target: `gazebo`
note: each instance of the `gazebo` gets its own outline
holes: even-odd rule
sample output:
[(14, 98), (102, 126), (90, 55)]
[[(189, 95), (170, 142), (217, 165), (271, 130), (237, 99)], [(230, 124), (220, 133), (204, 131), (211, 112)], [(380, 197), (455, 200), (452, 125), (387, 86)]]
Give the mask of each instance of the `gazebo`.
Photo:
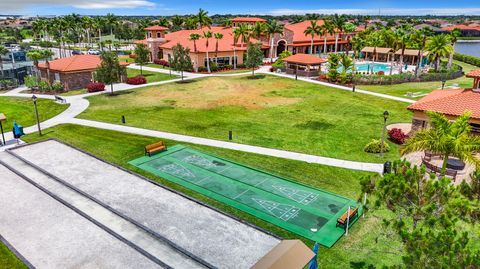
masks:
[(476, 69), (478, 70), (474, 70), (466, 74), (466, 77), (475, 79), (474, 80), (473, 85), (473, 89), (480, 89), (480, 69)]
[[(403, 61), (404, 63), (408, 63), (412, 65), (416, 65), (417, 64), (419, 60), (419, 56), (420, 50), (416, 49), (405, 49), (403, 55), (404, 53), (404, 57)], [(399, 58), (402, 54), (402, 49), (399, 49), (399, 50), (395, 52), (395, 56)], [(427, 56), (427, 52), (423, 52), (423, 57)]]
[(361, 52), (365, 54), (365, 59), (368, 59), (369, 54), (371, 55), (372, 61), (375, 57), (377, 61), (390, 62), (390, 56), (393, 55), (393, 51), (391, 48), (381, 47), (364, 47)]
[(326, 60), (316, 56), (309, 54), (305, 54), (300, 53), (287, 57), (283, 59), (286, 65), (286, 70), (287, 74), (297, 74), (295, 75), (310, 77), (319, 75), (322, 64), (326, 62)]

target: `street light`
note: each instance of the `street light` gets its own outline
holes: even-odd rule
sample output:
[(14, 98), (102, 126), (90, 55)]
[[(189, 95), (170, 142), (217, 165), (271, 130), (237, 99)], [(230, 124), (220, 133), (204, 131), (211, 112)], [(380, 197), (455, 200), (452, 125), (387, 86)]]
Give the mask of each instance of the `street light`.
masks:
[(442, 78), (442, 82), (441, 80), (442, 84), (442, 91), (444, 89), (446, 82), (446, 78)]
[(388, 111), (384, 111), (383, 115), (384, 121), (384, 125), (382, 130), (381, 143), (381, 151), (380, 151), (382, 158), (383, 156), (384, 146), (384, 142), (386, 127), (387, 120), (389, 115), (389, 113)]
[(39, 135), (41, 136), (42, 134), (40, 126), (39, 116), (38, 112), (37, 103), (37, 98), (34, 94), (32, 97), (32, 99), (34, 104), (36, 116), (38, 131)]

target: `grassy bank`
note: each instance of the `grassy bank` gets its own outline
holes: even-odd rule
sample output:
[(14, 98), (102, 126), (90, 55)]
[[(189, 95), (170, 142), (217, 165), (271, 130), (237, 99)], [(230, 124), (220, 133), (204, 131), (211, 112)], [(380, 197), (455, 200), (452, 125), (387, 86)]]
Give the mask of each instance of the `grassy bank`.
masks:
[[(22, 125), (26, 127), (36, 124), (36, 119), (34, 107), (33, 102), (31, 98), (9, 97), (0, 97), (0, 113), (4, 113), (8, 120), (2, 123), (5, 131), (10, 131), (13, 126), (13, 121), (16, 120), (18, 124)], [(37, 103), (40, 121), (44, 121), (55, 116), (59, 114), (69, 107), (68, 105), (64, 105), (56, 103), (53, 100), (39, 99), (38, 98)]]

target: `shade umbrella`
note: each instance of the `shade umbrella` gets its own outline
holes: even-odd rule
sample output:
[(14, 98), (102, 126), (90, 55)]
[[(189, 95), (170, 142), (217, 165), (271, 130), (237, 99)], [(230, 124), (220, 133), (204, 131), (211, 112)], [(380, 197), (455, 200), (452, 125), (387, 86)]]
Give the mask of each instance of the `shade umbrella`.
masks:
[(315, 255), (312, 259), (309, 266), (309, 269), (316, 269), (318, 268), (317, 257), (318, 252), (319, 248), (319, 247), (318, 243), (315, 243), (315, 244), (312, 251), (313, 251)]

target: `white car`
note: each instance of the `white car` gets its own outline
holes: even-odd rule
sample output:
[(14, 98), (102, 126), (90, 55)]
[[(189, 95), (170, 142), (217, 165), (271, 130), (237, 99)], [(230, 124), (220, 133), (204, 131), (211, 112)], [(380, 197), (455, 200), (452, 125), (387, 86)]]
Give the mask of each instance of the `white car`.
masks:
[(100, 51), (93, 49), (89, 49), (87, 52), (87, 54), (92, 55), (100, 55)]

